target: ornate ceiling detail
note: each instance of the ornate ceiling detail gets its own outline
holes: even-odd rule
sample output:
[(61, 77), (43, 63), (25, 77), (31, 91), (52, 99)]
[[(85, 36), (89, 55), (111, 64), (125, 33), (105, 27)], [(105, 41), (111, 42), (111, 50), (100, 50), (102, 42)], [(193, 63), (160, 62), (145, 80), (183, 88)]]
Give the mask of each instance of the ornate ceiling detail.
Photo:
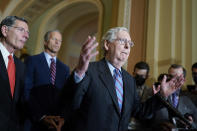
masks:
[(12, 13), (14, 15), (22, 16), (23, 17), (27, 19), (30, 25), (36, 18), (37, 18), (42, 14), (48, 9), (53, 7), (53, 6), (57, 4), (61, 1), (63, 0), (23, 0)]

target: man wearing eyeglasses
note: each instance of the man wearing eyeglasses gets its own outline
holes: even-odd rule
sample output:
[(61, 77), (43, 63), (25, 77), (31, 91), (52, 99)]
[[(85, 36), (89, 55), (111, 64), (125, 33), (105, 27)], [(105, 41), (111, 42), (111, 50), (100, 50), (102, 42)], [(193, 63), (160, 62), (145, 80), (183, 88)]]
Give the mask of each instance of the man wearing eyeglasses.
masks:
[(24, 86), (23, 82), (24, 78), (24, 67), (23, 63), (14, 55), (14, 51), (22, 49), (25, 43), (29, 37), (29, 31), (28, 27), (27, 22), (24, 18), (22, 18), (15, 16), (9, 16), (7, 17), (1, 21), (0, 26), (1, 31), (0, 32), (0, 86), (0, 130), (3, 131), (20, 131), (22, 130), (23, 120), (23, 114), (24, 112), (21, 100), (23, 93)]
[(25, 62), (26, 66), (25, 93), (25, 99), (27, 103), (31, 121), (32, 124), (31, 131), (59, 131), (64, 123), (63, 114), (64, 114), (61, 107), (61, 92), (64, 85), (69, 75), (69, 67), (62, 62), (57, 58), (58, 50), (59, 52), (62, 42), (62, 37), (61, 33), (57, 30), (52, 30), (47, 32), (44, 36), (44, 52), (33, 56), (28, 57)]
[[(143, 104), (140, 104), (140, 100), (136, 91), (136, 85), (133, 77), (126, 71), (122, 67), (128, 59), (130, 52), (131, 47), (134, 45), (130, 37), (129, 33), (127, 29), (123, 27), (115, 27), (107, 31), (103, 37), (101, 42), (104, 50), (104, 58), (101, 60), (96, 62), (90, 63), (90, 59), (98, 54), (98, 51), (94, 52), (94, 50), (98, 45), (98, 43), (95, 43), (95, 37), (89, 37), (83, 45), (82, 47), (78, 64), (68, 80), (69, 84), (68, 85), (72, 99), (72, 106), (71, 104), (72, 111), (69, 122), (70, 128), (71, 131), (127, 131), (130, 118), (133, 116), (140, 118), (149, 118), (152, 116), (152, 112), (158, 109), (162, 106), (156, 95), (149, 99)], [(163, 80), (161, 88), (161, 95), (166, 97), (176, 90), (179, 86), (179, 82), (182, 83), (183, 81), (183, 77), (178, 78), (174, 78), (170, 81), (166, 83), (166, 76)], [(173, 87), (169, 87), (172, 83)], [(171, 88), (168, 91), (167, 88)]]

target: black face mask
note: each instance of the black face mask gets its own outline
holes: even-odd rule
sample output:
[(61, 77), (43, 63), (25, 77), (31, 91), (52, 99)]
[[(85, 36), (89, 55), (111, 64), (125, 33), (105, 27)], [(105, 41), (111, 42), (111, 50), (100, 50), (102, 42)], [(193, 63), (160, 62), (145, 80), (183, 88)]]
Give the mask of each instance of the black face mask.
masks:
[(194, 79), (195, 84), (197, 84), (197, 76), (193, 76), (193, 81)]
[(137, 87), (138, 86), (142, 86), (145, 82), (146, 79), (142, 77), (144, 76), (140, 75), (136, 75), (135, 78)]

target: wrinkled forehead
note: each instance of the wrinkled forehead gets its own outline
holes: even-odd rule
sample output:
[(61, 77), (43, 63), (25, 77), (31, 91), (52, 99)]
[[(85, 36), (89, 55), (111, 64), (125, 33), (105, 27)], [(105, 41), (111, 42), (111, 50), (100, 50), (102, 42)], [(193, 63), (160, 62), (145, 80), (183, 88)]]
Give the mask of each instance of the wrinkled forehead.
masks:
[(55, 31), (50, 33), (50, 37), (51, 37), (54, 38), (52, 37), (57, 38), (62, 38), (61, 34), (59, 32)]
[(24, 29), (28, 30), (28, 26), (26, 22), (20, 20), (16, 20), (14, 24), (13, 25), (13, 26), (20, 27), (24, 28)]
[(116, 36), (117, 34), (117, 38), (123, 38), (129, 40), (131, 40), (129, 33), (126, 31), (121, 31), (117, 32)]
[(169, 70), (169, 74), (173, 76), (177, 75), (178, 76), (182, 75), (183, 73), (183, 69), (181, 68), (172, 68)]

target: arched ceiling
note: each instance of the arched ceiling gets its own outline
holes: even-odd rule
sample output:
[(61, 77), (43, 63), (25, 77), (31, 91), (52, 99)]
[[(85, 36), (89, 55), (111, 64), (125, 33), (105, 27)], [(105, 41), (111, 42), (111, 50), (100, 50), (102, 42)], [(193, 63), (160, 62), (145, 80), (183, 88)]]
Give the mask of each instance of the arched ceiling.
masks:
[(22, 16), (23, 17), (27, 19), (30, 25), (42, 14), (47, 10), (62, 1), (63, 0), (23, 0), (23, 1), (19, 3), (17, 7), (13, 10), (11, 14), (14, 15)]
[(10, 1), (11, 0), (1, 0), (0, 3), (0, 12), (3, 12), (8, 5)]
[(83, 16), (91, 15), (90, 16), (88, 19), (86, 16), (86, 18), (88, 21), (92, 19), (92, 15), (90, 14), (97, 14), (97, 18), (98, 17), (98, 13), (99, 13), (98, 9), (94, 4), (87, 2), (78, 2), (80, 3), (71, 4), (69, 5), (64, 8), (63, 8), (50, 18), (48, 24), (47, 22), (47, 27), (49, 27), (53, 25), (55, 21), (58, 21), (57, 25), (58, 29), (63, 30), (69, 26), (72, 22), (77, 20), (78, 19), (82, 21), (86, 21), (87, 20), (83, 19)]

